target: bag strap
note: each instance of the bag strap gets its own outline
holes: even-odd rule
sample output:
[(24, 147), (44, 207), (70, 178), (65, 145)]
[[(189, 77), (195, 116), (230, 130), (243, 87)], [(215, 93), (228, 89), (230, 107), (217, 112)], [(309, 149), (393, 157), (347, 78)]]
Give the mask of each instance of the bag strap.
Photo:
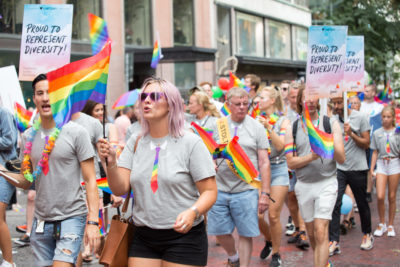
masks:
[[(127, 196), (124, 202), (122, 209), (122, 213), (126, 213), (126, 212), (128, 208), (130, 199), (131, 191), (131, 187), (129, 187), (128, 195)], [(139, 135), (135, 142), (134, 148), (134, 152), (135, 154), (138, 145), (139, 139), (140, 141), (141, 136)]]
[(324, 115), (323, 118), (323, 126), (326, 133), (331, 134), (332, 132), (331, 128), (330, 119), (328, 116)]
[[(293, 146), (297, 145), (296, 144), (296, 138), (298, 125), (299, 119), (296, 119), (293, 123), (292, 133), (293, 139)], [(293, 149), (293, 156), (295, 156), (295, 149)]]

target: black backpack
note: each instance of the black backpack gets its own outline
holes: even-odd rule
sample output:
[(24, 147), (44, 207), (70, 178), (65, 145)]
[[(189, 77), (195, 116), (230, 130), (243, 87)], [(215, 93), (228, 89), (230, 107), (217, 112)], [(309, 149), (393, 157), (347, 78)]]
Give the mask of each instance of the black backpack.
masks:
[[(326, 133), (331, 134), (332, 130), (331, 129), (330, 119), (328, 116), (324, 115), (323, 118), (323, 126)], [(295, 120), (293, 124), (292, 131), (293, 140), (293, 144), (296, 145), (296, 140), (297, 130), (298, 126), (299, 118)], [(293, 151), (293, 155), (294, 157), (295, 150), (294, 148)]]

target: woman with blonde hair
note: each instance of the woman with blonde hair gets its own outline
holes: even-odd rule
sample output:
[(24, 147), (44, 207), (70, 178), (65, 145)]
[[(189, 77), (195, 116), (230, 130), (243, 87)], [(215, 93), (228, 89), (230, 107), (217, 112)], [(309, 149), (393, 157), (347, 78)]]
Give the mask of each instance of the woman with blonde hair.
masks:
[(289, 178), (288, 169), (284, 152), (284, 140), (286, 129), (290, 123), (289, 119), (283, 116), (283, 102), (282, 97), (279, 91), (271, 87), (264, 87), (259, 93), (260, 98), (259, 107), (261, 114), (257, 118), (265, 128), (271, 147), (270, 157), (271, 171), (271, 197), (276, 202), (271, 202), (268, 213), (269, 221), (269, 227), (264, 218), (264, 214), (259, 214), (259, 227), (266, 240), (266, 244), (260, 255), (261, 258), (267, 258), (272, 252), (272, 257), (271, 266), (281, 266), (275, 263), (281, 261), (279, 251), (282, 235), (282, 228), (280, 220), (280, 214), (288, 191), (289, 183)]
[[(373, 176), (374, 173), (375, 165), (377, 166), (376, 173), (377, 207), (378, 205), (379, 220), (379, 224), (374, 233), (375, 236), (382, 236), (387, 230), (387, 236), (391, 237), (395, 237), (394, 221), (396, 210), (396, 195), (400, 177), (400, 145), (399, 134), (396, 134), (395, 119), (395, 109), (391, 106), (387, 106), (381, 111), (382, 121), (382, 127), (374, 132), (372, 138), (370, 147), (373, 151), (370, 171)], [(386, 226), (385, 219), (385, 202), (386, 186), (388, 183), (389, 216), (388, 226)]]
[(189, 99), (189, 106), (188, 104), (189, 111), (192, 116), (188, 120), (189, 123), (193, 121), (194, 122), (202, 127), (209, 128), (211, 127), (216, 119), (220, 117), (220, 112), (217, 110), (215, 105), (211, 103), (209, 98), (207, 94), (199, 91), (192, 94)]

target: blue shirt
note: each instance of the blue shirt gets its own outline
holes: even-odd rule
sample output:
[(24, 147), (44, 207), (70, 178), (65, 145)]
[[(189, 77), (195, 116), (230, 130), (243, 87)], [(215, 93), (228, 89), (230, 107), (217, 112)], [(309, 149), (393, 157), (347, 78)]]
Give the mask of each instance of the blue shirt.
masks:
[(18, 133), (15, 121), (11, 113), (4, 108), (0, 107), (0, 164), (5, 165), (5, 162), (8, 160), (17, 158), (17, 153), (16, 149), (17, 147)]

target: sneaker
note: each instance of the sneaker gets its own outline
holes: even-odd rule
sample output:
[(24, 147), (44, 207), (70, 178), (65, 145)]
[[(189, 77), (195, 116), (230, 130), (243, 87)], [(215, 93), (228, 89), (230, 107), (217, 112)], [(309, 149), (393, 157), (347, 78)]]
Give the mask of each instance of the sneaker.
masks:
[(395, 233), (393, 225), (390, 225), (386, 228), (388, 229), (387, 236), (390, 237), (395, 237), (396, 235), (396, 233)]
[(286, 229), (288, 229), (293, 225), (293, 221), (291, 216), (289, 216), (288, 219), (288, 223), (286, 225)]
[(288, 236), (294, 235), (292, 234), (295, 233), (296, 229), (294, 225), (293, 224), (286, 230), (285, 234)]
[(374, 235), (380, 237), (384, 234), (387, 230), (386, 224), (379, 223), (378, 228), (374, 231)]
[(363, 236), (362, 243), (360, 246), (361, 250), (371, 250), (373, 247), (374, 241), (374, 237), (370, 234), (366, 234)]
[(229, 258), (226, 266), (227, 267), (240, 267), (240, 263), (239, 258), (237, 261), (233, 261), (233, 263)]
[(366, 196), (366, 198), (367, 202), (371, 203), (372, 201), (372, 197), (370, 192), (368, 193), (367, 191)]
[(0, 266), (1, 267), (16, 267), (16, 265), (17, 264), (13, 263), (12, 264), (4, 260), (3, 261)]
[(17, 232), (26, 233), (27, 227), (27, 225), (25, 224), (23, 225), (18, 225), (16, 226), (16, 230)]
[(18, 239), (14, 241), (17, 244), (22, 246), (26, 246), (30, 244), (30, 236), (29, 236), (26, 234), (25, 234)]
[(353, 209), (355, 213), (359, 213), (359, 210), (357, 205), (356, 202), (353, 206)]
[(329, 256), (331, 256), (341, 254), (340, 245), (335, 241), (331, 241), (329, 244)]
[(272, 243), (270, 241), (266, 241), (266, 243), (260, 254), (260, 258), (262, 259), (266, 259), (267, 258), (271, 255), (272, 249)]
[(290, 245), (291, 244), (297, 243), (297, 241), (299, 237), (299, 232), (295, 231), (288, 239), (287, 241)]
[(298, 236), (297, 242), (296, 243), (296, 247), (300, 248), (301, 249), (305, 249), (309, 248), (310, 245), (309, 244), (307, 240), (307, 236), (305, 232), (303, 231), (301, 231)]
[(272, 259), (270, 263), (269, 267), (280, 267), (281, 265), (281, 258), (279, 253), (276, 253), (272, 255)]
[(341, 224), (340, 225), (340, 234), (342, 235), (346, 235), (347, 233), (347, 228), (343, 223)]

